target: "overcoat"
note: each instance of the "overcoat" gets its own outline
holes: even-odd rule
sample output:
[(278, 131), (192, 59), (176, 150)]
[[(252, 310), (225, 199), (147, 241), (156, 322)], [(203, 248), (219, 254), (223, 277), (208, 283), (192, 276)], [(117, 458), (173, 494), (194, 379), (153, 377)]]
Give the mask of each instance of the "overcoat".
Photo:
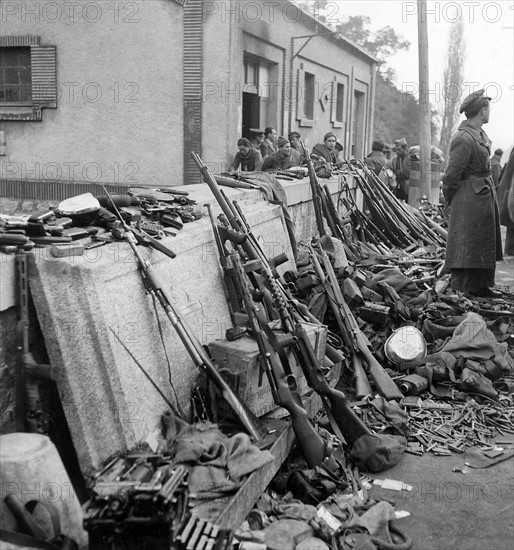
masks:
[(497, 261), (503, 258), (502, 251), (498, 204), (490, 167), (490, 157), (491, 141), (483, 130), (475, 127), (466, 120), (460, 124), (451, 144), (449, 161), (443, 180), (443, 193), (450, 207), (448, 234), (446, 252), (446, 268), (494, 269)]

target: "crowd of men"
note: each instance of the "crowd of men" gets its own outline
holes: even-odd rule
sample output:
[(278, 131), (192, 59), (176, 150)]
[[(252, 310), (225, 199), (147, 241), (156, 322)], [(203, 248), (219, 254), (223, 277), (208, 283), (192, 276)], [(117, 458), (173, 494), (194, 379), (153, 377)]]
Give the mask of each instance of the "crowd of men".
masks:
[[(285, 170), (304, 164), (307, 154), (301, 138), (301, 134), (297, 131), (290, 131), (287, 138), (279, 137), (275, 128), (268, 127), (263, 130), (254, 128), (250, 130), (250, 139), (240, 138), (237, 143), (239, 149), (229, 169), (230, 172), (270, 171)], [(385, 145), (380, 139), (373, 142), (371, 152), (364, 160), (367, 166), (376, 173), (381, 180), (387, 183), (398, 197), (403, 200), (407, 200), (408, 182), (409, 178), (408, 145), (404, 137), (395, 141), (393, 152), (395, 156), (389, 160), (384, 153)], [(331, 169), (340, 167), (344, 161), (344, 149), (334, 132), (328, 132), (323, 136), (323, 141), (316, 144), (312, 149), (310, 157), (325, 173), (330, 173)]]

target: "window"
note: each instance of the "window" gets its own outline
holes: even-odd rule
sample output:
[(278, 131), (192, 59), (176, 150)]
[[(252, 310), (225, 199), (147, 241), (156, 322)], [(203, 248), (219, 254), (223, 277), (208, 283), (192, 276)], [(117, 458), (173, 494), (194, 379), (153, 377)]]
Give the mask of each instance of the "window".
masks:
[(315, 78), (314, 74), (309, 73), (305, 71), (304, 78), (304, 115), (306, 119), (313, 120), (314, 118), (315, 89)]
[(32, 99), (31, 72), (30, 47), (12, 48), (0, 48), (0, 103), (31, 103)]
[(42, 121), (42, 108), (57, 108), (56, 46), (40, 45), (40, 37), (29, 35), (25, 36), (0, 36), (0, 120), (27, 121)]
[(344, 122), (344, 85), (337, 83), (336, 98), (336, 103), (335, 118), (336, 122), (340, 122), (340, 123)]
[(245, 90), (248, 93), (258, 93), (259, 87), (259, 63), (251, 60), (245, 59), (244, 64)]

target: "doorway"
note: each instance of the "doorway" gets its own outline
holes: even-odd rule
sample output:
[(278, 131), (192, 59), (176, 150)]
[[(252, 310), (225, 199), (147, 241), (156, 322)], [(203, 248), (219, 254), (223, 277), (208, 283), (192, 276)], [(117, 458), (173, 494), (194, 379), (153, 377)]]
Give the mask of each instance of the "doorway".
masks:
[(250, 128), (259, 128), (260, 122), (260, 99), (259, 94), (243, 92), (242, 119), (242, 137), (250, 139)]

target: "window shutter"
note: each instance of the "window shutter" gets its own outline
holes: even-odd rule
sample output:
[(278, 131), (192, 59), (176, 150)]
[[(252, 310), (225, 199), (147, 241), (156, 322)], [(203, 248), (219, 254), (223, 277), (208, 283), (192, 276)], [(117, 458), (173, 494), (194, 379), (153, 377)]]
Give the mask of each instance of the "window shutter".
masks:
[(32, 84), (32, 101), (35, 106), (49, 108), (57, 108), (57, 86), (56, 63), (56, 46), (37, 46), (31, 46), (31, 62)]

